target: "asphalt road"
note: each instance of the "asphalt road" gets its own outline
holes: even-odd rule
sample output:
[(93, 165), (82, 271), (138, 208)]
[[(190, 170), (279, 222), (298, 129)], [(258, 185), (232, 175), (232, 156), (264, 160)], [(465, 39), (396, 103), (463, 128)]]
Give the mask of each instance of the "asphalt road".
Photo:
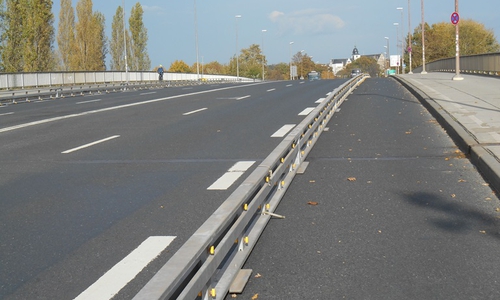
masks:
[(353, 93), (331, 120), (307, 159), (310, 163), (304, 175), (297, 175), (276, 211), (287, 218), (271, 220), (244, 267), (254, 271), (243, 294), (234, 296), (238, 299), (499, 299), (500, 258), (498, 254), (500, 205), (499, 199), (470, 162), (458, 149), (446, 133), (420, 103), (393, 79), (368, 79)]
[[(238, 85), (208, 85), (106, 94), (34, 102), (0, 107), (0, 299), (73, 299), (79, 295), (84, 299), (108, 299), (117, 293), (114, 299), (128, 299), (136, 293), (186, 240), (231, 193), (235, 188), (281, 141), (283, 135), (271, 136), (286, 124), (298, 124), (304, 117), (301, 113), (305, 108), (317, 106), (317, 101), (344, 81), (274, 82)], [(121, 286), (116, 266), (131, 265), (130, 255), (152, 245), (156, 250), (141, 268)], [(213, 190), (207, 189), (238, 162), (251, 162), (242, 177), (226, 187)], [(100, 281), (107, 289), (87, 292)], [(153, 242), (150, 237), (164, 237)]]

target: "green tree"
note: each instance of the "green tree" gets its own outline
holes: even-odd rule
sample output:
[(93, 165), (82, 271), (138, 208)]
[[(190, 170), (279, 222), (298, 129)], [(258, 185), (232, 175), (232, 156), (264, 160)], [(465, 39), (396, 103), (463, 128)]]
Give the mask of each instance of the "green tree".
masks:
[(75, 26), (75, 41), (72, 47), (74, 53), (71, 60), (71, 70), (96, 71), (105, 70), (106, 40), (104, 33), (104, 16), (100, 13), (94, 13), (92, 0), (80, 0), (77, 4), (76, 11), (78, 21)]
[(53, 51), (54, 33), (54, 26), (53, 28), (54, 17), (52, 13), (52, 0), (30, 0), (27, 4), (23, 25), (23, 31), (24, 47), (23, 51), (24, 71), (29, 72), (33, 72), (48, 71), (54, 69), (55, 64)]
[(169, 69), (168, 72), (177, 73), (192, 73), (192, 71), (190, 67), (184, 61), (180, 60), (181, 61), (177, 60), (171, 64)]
[(265, 57), (262, 53), (259, 45), (255, 44), (251, 44), (249, 48), (242, 49), (239, 57), (240, 61), (239, 60), (240, 70), (240, 75), (245, 77), (252, 78), (261, 77), (262, 69), (262, 63), (266, 64)]
[(278, 63), (280, 64), (273, 65), (269, 65), (266, 77), (269, 80), (288, 80), (290, 77), (289, 68), (289, 64), (287, 63)]
[(4, 44), (2, 51), (2, 56), (3, 70), (6, 72), (21, 72), (24, 70), (23, 51), (19, 50), (24, 48), (23, 29), (23, 15), (27, 6), (27, 0), (6, 0), (5, 21), (5, 31), (3, 36)]
[(126, 46), (127, 50), (127, 58), (131, 57), (130, 56), (130, 50), (131, 48), (129, 31), (126, 29), (124, 29), (124, 13), (123, 9), (120, 5), (116, 11), (112, 24), (112, 34), (110, 43), (111, 61), (111, 70), (125, 70), (125, 41), (127, 42)]
[(147, 43), (148, 39), (147, 30), (144, 25), (143, 20), (143, 15), (144, 13), (141, 5), (138, 1), (135, 6), (132, 8), (131, 15), (129, 19), (129, 24), (131, 35), (132, 45), (131, 54), (132, 52), (132, 57), (130, 61), (131, 68), (134, 70), (149, 70), (151, 67), (151, 62), (149, 56), (147, 52)]
[[(500, 51), (500, 46), (492, 30), (486, 29), (483, 24), (474, 21), (469, 19), (460, 20), (460, 55), (470, 55), (497, 52)], [(455, 26), (447, 22), (442, 22), (431, 25), (425, 24), (425, 29), (426, 61), (429, 62), (445, 58), (454, 57), (456, 52), (455, 39)], [(412, 67), (422, 66), (422, 35), (421, 24), (414, 29), (412, 40)], [(405, 60), (408, 61), (409, 53), (405, 53)]]
[[(223, 65), (216, 61), (212, 61), (212, 62), (202, 65), (202, 69), (204, 74), (209, 74), (218, 75), (227, 74), (227, 66)], [(196, 64), (193, 66), (196, 67)]]
[(5, 0), (0, 0), (0, 71), (3, 71), (2, 56), (4, 45), (4, 35), (6, 26), (5, 21), (6, 23), (6, 17)]
[(75, 26), (75, 15), (71, 0), (61, 0), (61, 9), (59, 15), (59, 20), (57, 40), (61, 62), (61, 66), (62, 70), (69, 71), (72, 53), (72, 45), (74, 44), (75, 36), (74, 28)]

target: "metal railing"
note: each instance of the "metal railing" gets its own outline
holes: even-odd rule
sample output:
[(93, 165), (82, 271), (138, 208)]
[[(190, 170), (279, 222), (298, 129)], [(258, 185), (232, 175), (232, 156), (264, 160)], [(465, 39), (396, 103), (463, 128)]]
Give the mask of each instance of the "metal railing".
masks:
[[(500, 53), (488, 53), (486, 54), (482, 54), (466, 56), (460, 56), (460, 72), (464, 73), (496, 76), (500, 76)], [(426, 65), (426, 71), (443, 72), (455, 72), (456, 66), (456, 61), (455, 57), (452, 57), (431, 62)], [(414, 72), (421, 72), (423, 68), (421, 66), (414, 69)]]
[(170, 299), (223, 299), (228, 292), (231, 284), (243, 265), (271, 217), (283, 217), (273, 213), (299, 168), (318, 139), (331, 117), (353, 89), (364, 81), (366, 75), (359, 75), (336, 89), (297, 126), (285, 138), (272, 152), (224, 202), (209, 218), (185, 243), (133, 299), (137, 300)]
[[(158, 81), (158, 74), (152, 71), (142, 72), (108, 71), (103, 71), (99, 72), (48, 72), (26, 73), (0, 73), (0, 89), (21, 89), (58, 86), (73, 85), (81, 85), (113, 83), (121, 83), (128, 82), (133, 83)], [(168, 81), (211, 81), (215, 80), (220, 81), (237, 81), (237, 77), (226, 75), (217, 75), (178, 73), (164, 73), (163, 80)], [(253, 79), (239, 77), (240, 81), (253, 81)]]

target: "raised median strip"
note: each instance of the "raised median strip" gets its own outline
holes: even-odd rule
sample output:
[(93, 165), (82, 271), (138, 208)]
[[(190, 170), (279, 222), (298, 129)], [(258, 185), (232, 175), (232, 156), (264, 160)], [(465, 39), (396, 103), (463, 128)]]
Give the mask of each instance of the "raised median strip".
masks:
[(271, 217), (285, 217), (275, 215), (274, 211), (300, 167), (332, 116), (345, 99), (357, 85), (361, 84), (366, 77), (358, 76), (336, 89), (297, 126), (293, 129), (271, 153), (243, 182), (185, 243), (133, 299), (137, 300), (172, 299), (195, 299), (200, 296), (204, 299), (223, 299)]

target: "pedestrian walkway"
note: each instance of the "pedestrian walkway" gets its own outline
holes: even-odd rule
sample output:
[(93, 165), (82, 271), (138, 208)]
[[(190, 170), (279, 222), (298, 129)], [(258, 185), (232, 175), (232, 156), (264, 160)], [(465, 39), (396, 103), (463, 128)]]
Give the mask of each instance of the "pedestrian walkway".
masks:
[(494, 189), (500, 192), (500, 78), (472, 75), (462, 75), (465, 80), (457, 81), (452, 80), (453, 73), (437, 73), (400, 75), (396, 78), (401, 82), (417, 96), (437, 119), (463, 151), (469, 155), (472, 162), (488, 180)]

